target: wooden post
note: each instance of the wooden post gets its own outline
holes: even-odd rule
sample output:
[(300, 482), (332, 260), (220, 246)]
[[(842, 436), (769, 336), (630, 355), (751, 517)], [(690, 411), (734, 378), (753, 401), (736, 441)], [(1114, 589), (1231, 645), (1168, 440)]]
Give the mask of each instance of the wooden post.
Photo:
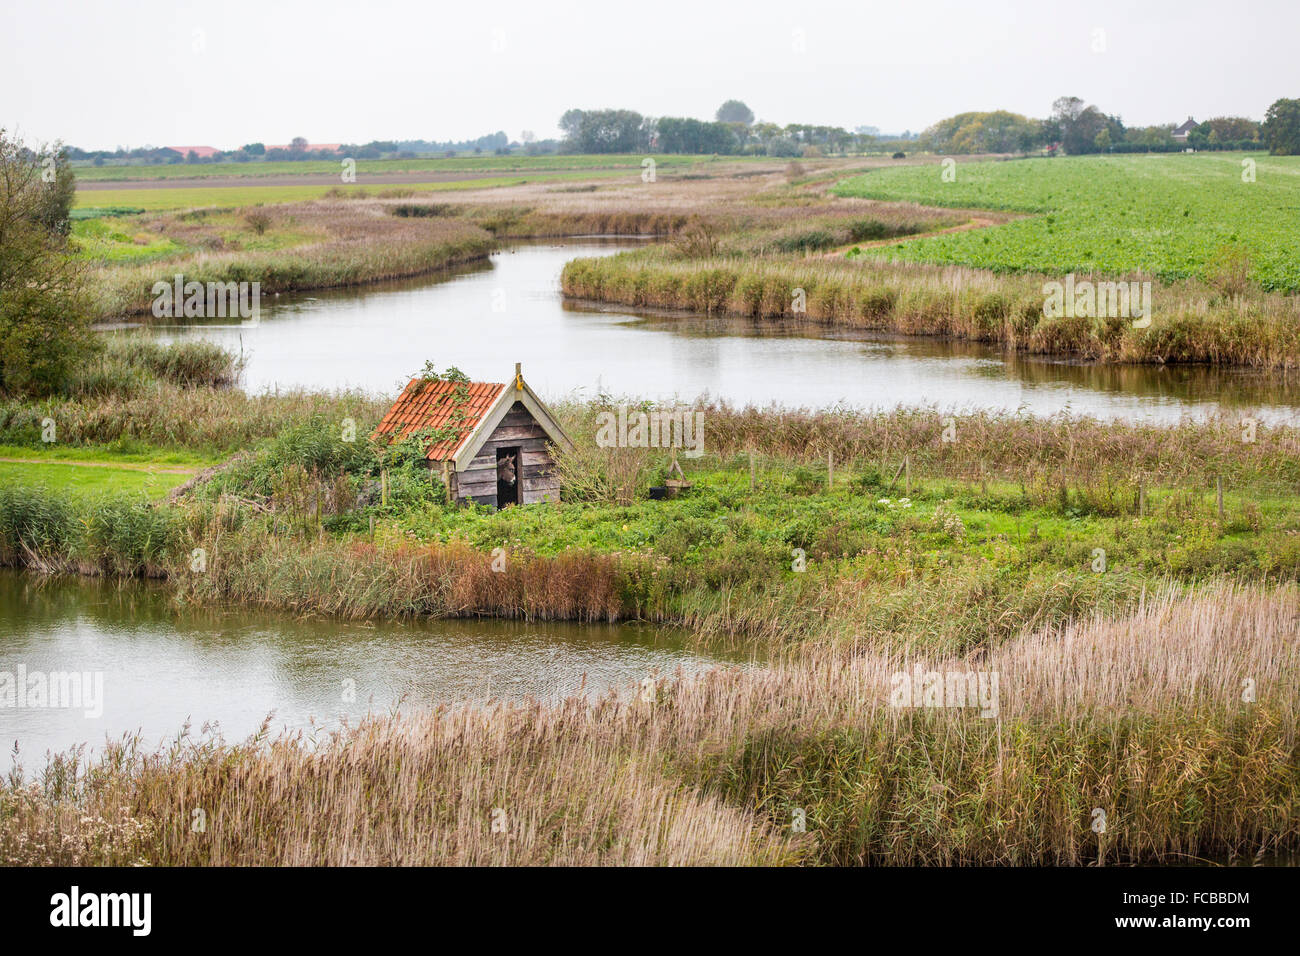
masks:
[(981, 459), (979, 465), (980, 472), (981, 490), (982, 493), (987, 493), (987, 482), (985, 464), (984, 459)]
[(834, 469), (833, 452), (828, 450), (827, 463), (827, 485), (828, 493), (833, 491)]
[(752, 493), (755, 489), (756, 477), (756, 467), (754, 453), (751, 448), (749, 451), (749, 488)]
[(369, 516), (369, 535), (372, 543), (374, 539), (375, 525), (375, 518), (373, 514)]
[(911, 494), (911, 481), (910, 458), (910, 453), (905, 458), (905, 478), (906, 496), (910, 498)]
[(1140, 517), (1145, 516), (1146, 508), (1146, 497), (1144, 484), (1139, 480), (1138, 487), (1138, 511)]
[(1224, 517), (1223, 483), (1221, 475), (1216, 475), (1216, 487), (1217, 509), (1218, 517), (1221, 521)]
[(386, 469), (381, 469), (381, 507), (386, 507), (387, 497), (387, 476)]

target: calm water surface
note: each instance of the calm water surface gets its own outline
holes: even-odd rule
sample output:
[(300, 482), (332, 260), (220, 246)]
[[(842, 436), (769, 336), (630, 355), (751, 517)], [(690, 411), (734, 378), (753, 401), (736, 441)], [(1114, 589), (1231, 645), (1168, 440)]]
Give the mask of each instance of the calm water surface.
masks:
[(1103, 366), (1010, 356), (984, 346), (725, 319), (646, 314), (563, 299), (557, 281), (564, 262), (578, 256), (611, 254), (627, 247), (628, 240), (587, 240), (522, 245), (493, 255), (491, 261), (437, 276), (366, 288), (275, 299), (256, 325), (217, 321), (157, 327), (161, 338), (207, 338), (248, 354), (246, 389), (358, 387), (379, 394), (394, 394), (426, 359), (460, 368), (477, 380), (504, 381), (519, 360), (532, 386), (547, 397), (589, 396), (601, 390), (620, 395), (692, 401), (706, 395), (742, 404), (826, 407), (840, 402), (860, 409), (932, 404), (951, 409), (1000, 409), (1048, 415), (1067, 409), (1100, 417), (1167, 421), (1249, 409), (1267, 420), (1292, 419), (1300, 408), (1300, 377), (1244, 370)]
[[(335, 726), (374, 713), (425, 708), (436, 703), (474, 703), (492, 699), (561, 698), (579, 691), (632, 693), (645, 676), (696, 672), (724, 663), (747, 664), (743, 657), (708, 656), (685, 647), (679, 636), (657, 629), (632, 626), (586, 626), (475, 620), (360, 624), (249, 613), (176, 613), (162, 588), (136, 582), (117, 583), (0, 571), (0, 673), (74, 671), (103, 673), (103, 716), (87, 718), (83, 708), (0, 707), (0, 745), (7, 754), (16, 740), (28, 771), (43, 763), (44, 753), (139, 731), (150, 746), (175, 736), (188, 719), (196, 732), (210, 721), (231, 741), (245, 738), (273, 713), (272, 730)], [(354, 681), (355, 701), (344, 700), (345, 681)]]

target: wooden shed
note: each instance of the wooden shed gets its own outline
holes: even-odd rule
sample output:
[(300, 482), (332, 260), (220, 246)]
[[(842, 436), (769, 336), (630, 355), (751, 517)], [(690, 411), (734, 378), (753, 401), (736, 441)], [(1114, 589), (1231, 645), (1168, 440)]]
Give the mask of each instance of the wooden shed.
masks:
[(396, 442), (414, 433), (431, 433), (431, 441), (424, 457), (429, 467), (442, 477), (452, 499), (499, 507), (559, 500), (560, 488), (549, 445), (570, 450), (573, 446), (545, 405), (523, 379), (519, 364), (511, 384), (462, 382), (412, 378), (375, 431), (373, 438)]

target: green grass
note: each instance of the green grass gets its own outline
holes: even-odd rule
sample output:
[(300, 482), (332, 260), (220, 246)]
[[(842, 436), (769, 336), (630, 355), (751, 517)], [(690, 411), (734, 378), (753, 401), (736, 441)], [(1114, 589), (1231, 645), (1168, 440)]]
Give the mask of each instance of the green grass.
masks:
[[(232, 207), (305, 201), (323, 198), (333, 190), (346, 187), (339, 185), (292, 185), (260, 186), (251, 178), (249, 184), (229, 187), (195, 187), (78, 191), (75, 206), (131, 206), (149, 211), (206, 207)], [(630, 176), (629, 170), (598, 170), (585, 172), (541, 173), (524, 176), (507, 176), (426, 183), (377, 184), (367, 187), (363, 180), (357, 183), (357, 190), (366, 189), (373, 195), (387, 191), (412, 190), (420, 192), (443, 192), (522, 185), (527, 183)]]
[(105, 464), (121, 464), (155, 466), (167, 468), (204, 468), (216, 463), (217, 459), (182, 448), (161, 448), (130, 440), (122, 440), (109, 445), (95, 446), (75, 446), (52, 443), (38, 447), (8, 444), (0, 444), (0, 458), (20, 458), (40, 463), (53, 463), (72, 461)]
[(14, 482), (30, 487), (45, 487), (55, 492), (67, 492), (82, 496), (91, 496), (109, 493), (144, 493), (152, 498), (159, 498), (200, 470), (216, 463), (216, 459), (184, 449), (166, 449), (153, 447), (137, 441), (123, 440), (106, 446), (76, 447), (54, 443), (37, 447), (0, 444), (0, 459), (22, 459), (18, 462), (0, 460), (0, 484)]
[[(1034, 215), (1001, 226), (923, 239), (865, 252), (870, 256), (904, 261), (970, 265), (999, 271), (1128, 273), (1142, 271), (1166, 281), (1206, 277), (1207, 268), (1223, 246), (1242, 247), (1253, 260), (1253, 276), (1266, 290), (1300, 292), (1300, 158), (1228, 153), (1055, 158), (1000, 162), (957, 162), (955, 182), (943, 182), (940, 164), (883, 168), (846, 181), (833, 191), (840, 196), (915, 202), (929, 205), (1021, 211)], [(1244, 158), (1257, 163), (1256, 182), (1242, 182)]]
[[(644, 154), (610, 154), (604, 155), (496, 156), (442, 158), (358, 160), (356, 166), (358, 176), (414, 172), (522, 172), (615, 169), (640, 169)], [(75, 171), (79, 180), (94, 181), (172, 179), (332, 174), (340, 172), (340, 160), (301, 160), (303, 161), (121, 166), (77, 166)], [(713, 157), (656, 154), (654, 158), (658, 166), (688, 166), (715, 161)], [(726, 157), (726, 161), (738, 161), (742, 157)]]
[(113, 217), (84, 219), (72, 222), (72, 236), (79, 256), (87, 260), (108, 263), (142, 263), (173, 255), (184, 250), (184, 246), (170, 238), (140, 231), (132, 218)]
[(31, 487), (44, 487), (56, 492), (66, 492), (81, 496), (95, 496), (110, 493), (143, 493), (152, 498), (161, 498), (174, 487), (186, 481), (192, 475), (110, 467), (91, 467), (69, 464), (33, 461), (29, 463), (0, 462), (0, 484), (13, 483)]

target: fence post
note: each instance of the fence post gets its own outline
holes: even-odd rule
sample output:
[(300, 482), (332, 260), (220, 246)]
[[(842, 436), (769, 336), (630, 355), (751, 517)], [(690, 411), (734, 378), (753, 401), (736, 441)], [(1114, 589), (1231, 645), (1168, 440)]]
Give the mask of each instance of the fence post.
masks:
[(910, 498), (911, 494), (911, 479), (910, 458), (910, 454), (905, 456), (905, 461), (904, 465), (905, 469), (905, 478), (906, 496)]
[(752, 447), (749, 451), (749, 489), (752, 493), (755, 488), (756, 469), (754, 453)]
[(1216, 493), (1218, 517), (1221, 521), (1224, 517), (1223, 481), (1221, 474), (1216, 476)]
[(827, 462), (827, 485), (828, 493), (833, 491), (834, 470), (833, 451), (828, 451)]

